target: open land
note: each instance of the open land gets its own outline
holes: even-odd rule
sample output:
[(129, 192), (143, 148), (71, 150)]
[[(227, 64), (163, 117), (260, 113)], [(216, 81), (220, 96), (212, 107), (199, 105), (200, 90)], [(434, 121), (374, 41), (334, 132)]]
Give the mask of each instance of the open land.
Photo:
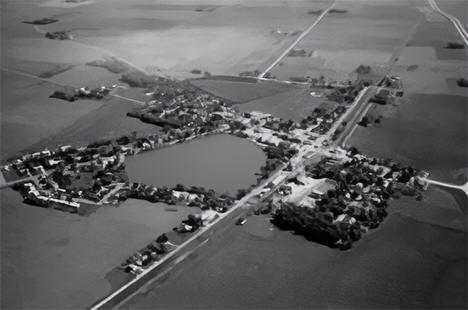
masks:
[(465, 29), (468, 29), (468, 5), (466, 1), (458, 0), (451, 0), (449, 1), (442, 1), (437, 3), (440, 8), (440, 9), (449, 14), (458, 18), (461, 23), (461, 24), (465, 26)]
[[(260, 304), (266, 308), (324, 308), (329, 306), (351, 308), (458, 308), (467, 303), (464, 289), (466, 285), (466, 220), (461, 219), (460, 209), (466, 209), (466, 204), (460, 205), (448, 194), (439, 188), (431, 188), (427, 193), (427, 201), (419, 202), (409, 199), (394, 200), (389, 208), (390, 216), (378, 230), (366, 236), (351, 251), (341, 252), (320, 245), (312, 244), (304, 238), (287, 231), (282, 231), (272, 225), (268, 217), (254, 216), (242, 227), (228, 226), (221, 233), (214, 236), (197, 252), (193, 254), (182, 264), (174, 268), (169, 276), (164, 276), (121, 307), (125, 309), (137, 309), (151, 307), (156, 304), (162, 308), (182, 308), (189, 304), (199, 308), (251, 308)], [(438, 218), (443, 214), (441, 225)]]
[(468, 155), (465, 141), (467, 141), (467, 122), (466, 117), (467, 113), (466, 102), (467, 98), (461, 96), (416, 94), (407, 96), (410, 102), (404, 102), (394, 106), (377, 107), (375, 113), (383, 117), (379, 125), (365, 128), (361, 126), (349, 141), (350, 144), (354, 145), (363, 152), (377, 156), (394, 158), (400, 162), (415, 167), (424, 167), (434, 179), (459, 184), (466, 183), (466, 160)]
[[(378, 114), (383, 116), (380, 126), (367, 128), (359, 127), (348, 143), (377, 156), (396, 158), (416, 167), (423, 167), (433, 175), (435, 179), (460, 184), (466, 183), (467, 134), (466, 105), (468, 94), (466, 88), (458, 87), (455, 82), (466, 70), (466, 50), (449, 50), (445, 48), (447, 42), (456, 40), (457, 36), (449, 22), (440, 16), (429, 14), (422, 1), (418, 8), (427, 15), (425, 22), (421, 24), (414, 36), (403, 49), (398, 60), (393, 68), (393, 72), (400, 77), (405, 87), (405, 95), (397, 106), (390, 105), (377, 107)], [(437, 52), (443, 50), (449, 52), (443, 53)]]
[[(122, 308), (143, 308), (156, 303), (162, 308), (179, 307), (189, 304), (203, 308), (236, 307), (254, 307), (260, 304), (265, 308), (338, 307), (379, 308), (386, 307), (415, 308), (457, 308), (466, 306), (466, 195), (460, 191), (443, 189), (431, 186), (422, 203), (406, 198), (392, 201), (388, 219), (377, 232), (367, 235), (358, 246), (345, 253), (338, 253), (321, 246), (309, 246), (307, 241), (287, 232), (279, 231), (271, 224), (268, 217), (253, 217), (242, 227), (226, 227), (222, 234), (212, 237), (202, 250), (190, 255), (184, 264), (174, 268), (170, 274), (162, 277), (124, 304)], [(349, 141), (361, 141), (359, 148), (372, 143), (364, 152), (385, 157), (397, 158), (405, 163), (422, 167), (443, 180), (464, 182), (466, 167), (466, 98), (462, 97), (465, 91), (446, 82), (446, 78), (454, 81), (466, 65), (458, 55), (455, 61), (446, 60), (443, 64), (432, 62), (437, 52), (434, 46), (430, 61), (415, 52), (412, 60), (419, 65), (415, 72), (407, 69), (410, 64), (400, 65), (427, 24), (423, 17), (437, 18), (433, 16), (421, 16), (418, 12), (429, 13), (424, 3), (420, 2), (418, 8), (407, 2), (398, 2), (404, 6), (408, 5), (404, 14), (422, 19), (413, 41), (407, 25), (399, 30), (401, 37), (397, 44), (404, 46), (409, 39), (409, 46), (400, 51), (395, 51), (395, 59), (401, 52), (400, 61), (396, 63), (393, 72), (401, 76), (409, 97), (420, 97), (419, 101), (410, 104), (402, 103), (398, 106), (382, 107), (383, 123), (381, 127), (359, 128)], [(275, 105), (268, 98), (257, 99), (260, 109), (275, 114)], [(441, 39), (437, 43), (440, 56), (446, 41), (457, 36), (451, 31), (449, 36), (433, 36)], [(292, 73), (281, 75), (289, 60), (282, 66), (278, 66), (273, 75), (288, 79)], [(397, 123), (383, 136), (378, 133), (394, 119)], [(392, 151), (382, 152), (389, 138), (395, 139)], [(432, 85), (424, 85), (426, 72), (435, 71), (426, 81), (437, 81)], [(439, 20), (435, 28), (447, 29), (448, 23)], [(315, 45), (321, 47), (329, 42), (333, 34)], [(327, 70), (308, 70), (303, 76), (315, 72), (323, 75)], [(330, 77), (335, 77), (336, 66), (331, 66)], [(185, 293), (175, 299), (173, 293), (181, 290)], [(400, 16), (401, 10), (394, 9), (393, 17)], [(429, 146), (433, 137), (437, 140), (433, 149)], [(351, 74), (355, 67), (347, 67), (347, 75)], [(408, 143), (397, 143), (404, 136)], [(436, 165), (436, 154), (443, 159)], [(326, 20), (316, 30), (326, 27)], [(343, 55), (351, 55), (345, 47)], [(436, 71), (431, 66), (444, 68)], [(287, 92), (274, 96), (286, 96)], [(405, 130), (399, 127), (406, 123)], [(355, 36), (348, 36), (350, 42)], [(354, 5), (347, 2), (352, 10)], [(315, 30), (311, 36), (318, 35)], [(248, 106), (250, 102), (239, 106)], [(375, 16), (380, 16), (381, 10)]]
[(148, 242), (160, 234), (165, 232), (191, 212), (188, 208), (179, 206), (176, 212), (165, 211), (165, 204), (154, 204), (137, 200), (130, 200), (118, 207), (103, 207), (98, 209), (88, 217), (82, 217), (52, 209), (39, 208), (24, 204), (16, 192), (6, 190), (1, 192), (2, 210), (2, 308), (85, 308), (112, 289), (110, 281), (106, 278), (107, 274), (129, 254), (139, 249), (144, 242)]
[(340, 80), (352, 79), (355, 74), (354, 70), (361, 65), (371, 65), (377, 69), (385, 69), (391, 60), (393, 55), (405, 41), (411, 33), (412, 29), (418, 24), (419, 19), (418, 12), (409, 1), (337, 1), (336, 9), (347, 11), (343, 13), (331, 13), (307, 36), (296, 46), (295, 50), (305, 50), (311, 56), (297, 57), (286, 57), (277, 67), (272, 70), (272, 75), (280, 79), (288, 79), (292, 77), (318, 77), (322, 75), (328, 79), (341, 81)]
[(287, 120), (291, 120), (299, 122), (304, 118), (304, 115), (309, 115), (317, 108), (323, 108), (327, 110), (332, 110), (337, 107), (334, 102), (324, 100), (324, 91), (322, 90), (317, 91), (320, 95), (320, 97), (313, 97), (310, 93), (315, 91), (309, 87), (295, 86), (295, 87), (287, 91), (278, 94), (274, 94), (267, 97), (252, 100), (238, 105), (240, 111), (245, 112), (262, 111)]
[[(13, 186), (21, 194), (2, 189), (2, 308), (85, 308), (147, 275), (157, 276), (140, 290), (131, 288), (120, 308), (248, 307), (307, 308), (342, 307), (365, 308), (465, 308), (467, 303), (466, 194), (431, 185), (422, 197), (424, 169), (435, 180), (456, 183), (466, 183), (466, 90), (455, 85), (466, 70), (466, 49), (446, 50), (446, 43), (458, 39), (451, 22), (432, 11), (426, 1), (342, 0), (268, 73), (273, 80), (256, 79), (256, 75), (274, 62), (288, 46), (331, 5), (332, 1), (290, 1), (284, 3), (252, 0), (155, 2), (114, 0), (66, 2), (55, 0), (38, 2), (29, 1), (3, 1), (2, 6), (2, 162), (17, 157), (4, 176), (10, 181), (14, 171), (37, 174)], [(400, 76), (406, 94), (394, 104), (370, 105), (369, 114), (381, 115), (381, 124), (353, 129), (354, 115), (360, 116), (377, 87), (350, 83), (365, 76), (375, 83), (387, 73)], [(287, 210), (298, 207), (310, 210), (327, 229), (304, 224), (325, 240), (298, 229), (276, 224), (273, 219), (282, 217), (278, 203)], [(56, 90), (104, 87), (110, 91), (102, 98), (80, 98), (72, 102), (48, 97)], [(43, 207), (46, 200), (79, 210), (79, 202), (92, 208), (87, 217)], [(356, 146), (364, 156), (327, 144), (352, 132), (347, 144)], [(463, 19), (456, 11), (463, 5), (456, 0), (440, 7)], [(46, 33), (66, 32), (66, 40), (45, 38)], [(353, 205), (345, 209), (359, 220), (348, 218), (337, 199)], [(154, 79), (151, 75), (188, 80), (182, 83)], [(266, 206), (268, 210), (257, 216), (249, 216), (257, 206)], [(233, 219), (243, 214), (249, 220), (236, 227)], [(359, 171), (344, 180), (337, 171)], [(133, 75), (133, 87), (121, 77)], [(68, 184), (70, 173), (82, 177)], [(308, 203), (321, 203), (321, 208), (308, 208)], [(364, 179), (356, 180), (365, 172), (372, 177)], [(173, 266), (163, 265), (174, 256)], [(393, 159), (386, 162), (368, 156)]]

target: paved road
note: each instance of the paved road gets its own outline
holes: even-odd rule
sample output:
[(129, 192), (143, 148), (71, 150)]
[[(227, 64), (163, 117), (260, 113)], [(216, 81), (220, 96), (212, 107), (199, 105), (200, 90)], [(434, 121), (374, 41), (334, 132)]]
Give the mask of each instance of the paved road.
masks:
[(257, 77), (262, 78), (286, 56), (310, 31), (315, 27), (336, 4), (337, 3), (333, 2), (332, 5), (325, 10), (323, 12), (315, 21), (315, 22), (308, 27), (287, 49), (264, 71)]
[(450, 188), (458, 189), (462, 191), (468, 196), (468, 182), (462, 185), (458, 185), (444, 182), (442, 182), (430, 179), (424, 178), (423, 180), (431, 184), (437, 185)]
[(95, 203), (99, 205), (103, 204), (107, 204), (108, 203), (108, 199), (113, 195), (119, 191), (125, 184), (126, 183), (117, 183), (117, 185), (108, 193), (97, 203)]
[[(176, 259), (179, 263), (190, 249), (193, 251), (193, 247), (209, 234), (214, 232), (215, 229), (231, 223), (232, 219), (243, 214), (242, 210), (248, 211), (249, 205), (248, 201), (257, 196), (272, 182), (276, 184), (281, 184), (288, 178), (298, 173), (303, 167), (303, 162), (310, 158), (310, 154), (318, 154), (321, 150), (319, 146), (324, 140), (329, 140), (344, 119), (350, 117), (352, 113), (356, 113), (361, 110), (356, 108), (363, 102), (363, 98), (370, 88), (366, 86), (359, 94), (353, 103), (348, 109), (334, 124), (326, 134), (315, 140), (314, 145), (304, 145), (290, 161), (295, 168), (289, 172), (283, 170), (287, 164), (284, 165), (267, 179), (237, 202), (225, 213), (222, 214), (214, 221), (210, 225), (203, 227), (191, 237), (176, 248), (176, 249), (165, 256), (159, 261), (151, 266), (132, 280), (92, 306), (91, 309), (97, 309), (113, 307), (131, 296), (155, 276), (160, 272), (164, 272), (161, 267), (166, 267), (172, 260)], [(271, 193), (277, 186), (268, 192)]]
[(2, 174), (1, 178), (0, 189), (0, 190), (6, 188), (14, 186), (14, 185), (28, 182), (33, 181), (31, 182), (38, 183), (37, 176), (31, 176), (13, 181), (9, 182), (6, 182)]
[(455, 17), (441, 10), (438, 6), (435, 0), (428, 0), (429, 3), (432, 9), (446, 18), (454, 25), (457, 31), (460, 35), (465, 45), (468, 46), (468, 35), (465, 29), (459, 20)]
[(344, 119), (347, 123), (344, 130), (340, 135), (340, 137), (336, 139), (335, 144), (341, 147), (345, 147), (346, 143), (349, 138), (353, 133), (357, 127), (359, 122), (367, 113), (372, 104), (369, 99), (375, 94), (376, 88), (374, 87), (368, 87), (358, 96), (357, 100), (354, 113), (350, 115), (347, 119)]

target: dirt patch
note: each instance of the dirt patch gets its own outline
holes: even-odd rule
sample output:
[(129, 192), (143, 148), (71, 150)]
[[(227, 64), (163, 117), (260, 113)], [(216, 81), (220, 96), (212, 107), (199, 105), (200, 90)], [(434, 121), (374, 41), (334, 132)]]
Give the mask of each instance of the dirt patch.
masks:
[(67, 71), (73, 68), (74, 67), (73, 65), (61, 64), (56, 64), (54, 68), (48, 71), (42, 72), (43, 73), (39, 74), (39, 77), (44, 78), (50, 78), (54, 76)]
[(40, 19), (31, 21), (24, 21), (22, 22), (26, 24), (41, 25), (47, 25), (49, 24), (58, 22), (60, 20), (53, 18), (44, 18)]
[(109, 58), (111, 59), (97, 60), (86, 63), (87, 66), (99, 67), (107, 69), (109, 72), (113, 73), (118, 74), (130, 71), (132, 71), (132, 68), (118, 60), (114, 58)]

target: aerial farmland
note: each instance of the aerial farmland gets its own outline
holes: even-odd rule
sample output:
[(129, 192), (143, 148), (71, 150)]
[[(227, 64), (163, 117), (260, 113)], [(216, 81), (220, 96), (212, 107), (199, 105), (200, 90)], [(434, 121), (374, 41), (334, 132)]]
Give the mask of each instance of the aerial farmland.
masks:
[(4, 0), (1, 7), (1, 129), (0, 166), (2, 308), (44, 309), (291, 308), (428, 308), (455, 309), (467, 307), (467, 100), (468, 96), (466, 2), (457, 0), (224, 0), (127, 1), (121, 0)]

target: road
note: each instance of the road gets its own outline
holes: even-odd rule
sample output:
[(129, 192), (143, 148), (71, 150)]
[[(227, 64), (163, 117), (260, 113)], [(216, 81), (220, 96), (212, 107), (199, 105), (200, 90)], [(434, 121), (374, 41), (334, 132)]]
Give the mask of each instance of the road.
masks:
[(0, 190), (6, 188), (11, 187), (17, 184), (23, 184), (21, 183), (31, 182), (31, 181), (37, 184), (38, 182), (38, 176), (36, 175), (31, 175), (27, 177), (23, 178), (13, 181), (7, 182), (4, 177), (3, 175), (4, 174), (0, 172), (1, 176), (0, 177), (1, 184), (0, 182)]
[(108, 199), (113, 195), (119, 191), (125, 184), (126, 183), (117, 183), (117, 185), (108, 193), (97, 203), (97, 205), (106, 204), (108, 203)]
[(465, 45), (468, 46), (468, 35), (465, 29), (459, 20), (455, 17), (441, 10), (438, 6), (435, 0), (428, 0), (428, 2), (432, 9), (446, 18), (454, 25), (457, 31), (460, 35)]
[[(69, 85), (57, 82), (54, 81), (49, 79), (40, 77), (29, 73), (13, 69), (2, 67), (1, 70), (7, 72), (16, 74), (31, 78), (31, 79), (35, 79), (48, 83), (61, 87), (72, 88), (76, 88), (76, 87)], [(146, 102), (130, 98), (116, 94), (117, 88), (113, 88), (115, 89), (112, 89), (108, 96), (118, 98), (127, 101), (144, 105), (146, 104)]]
[[(320, 146), (324, 140), (329, 140), (344, 119), (350, 117), (352, 113), (356, 113), (362, 110), (358, 109), (370, 88), (366, 87), (360, 92), (346, 112), (338, 119), (326, 134), (316, 139), (312, 145), (303, 145), (298, 152), (290, 161), (295, 168), (291, 171), (286, 171), (282, 170), (288, 165), (286, 163), (257, 187), (247, 194), (233, 205), (227, 212), (223, 213), (214, 221), (205, 227), (203, 227), (187, 240), (181, 244), (173, 251), (168, 254), (130, 281), (91, 307), (91, 309), (97, 309), (114, 307), (121, 302), (131, 296), (155, 276), (157, 272), (168, 272), (166, 271), (161, 271), (162, 267), (167, 266), (173, 260), (179, 257), (183, 257), (191, 249), (202, 239), (212, 232), (218, 227), (222, 227), (229, 224), (232, 219), (242, 214), (242, 209), (246, 210), (250, 206), (248, 201), (257, 196), (273, 181), (277, 184), (281, 184), (288, 178), (298, 173), (303, 167), (303, 162), (309, 158), (311, 154), (316, 154), (320, 152)], [(265, 194), (267, 195), (272, 192), (277, 186)], [(177, 259), (178, 263), (183, 259)]]
[(347, 122), (344, 130), (341, 134), (339, 138), (334, 142), (337, 145), (344, 148), (348, 139), (353, 133), (357, 127), (360, 120), (365, 116), (372, 105), (370, 98), (374, 95), (376, 91), (376, 87), (366, 87), (364, 91), (362, 91), (356, 99), (356, 105), (353, 107), (357, 110), (352, 114), (351, 113), (349, 118), (342, 119)]
[(430, 184), (438, 185), (439, 186), (457, 189), (463, 191), (468, 197), (468, 182), (462, 185), (458, 185), (444, 182), (442, 182), (430, 179), (424, 178), (423, 180), (429, 183)]
[[(83, 47), (96, 50), (108, 55), (113, 58), (128, 65), (130, 67), (137, 71), (142, 73), (146, 75), (147, 73), (144, 69), (133, 63), (124, 58), (123, 58), (108, 50), (97, 46), (92, 45), (86, 42), (74, 39), (72, 40), (68, 40), (74, 44), (83, 46)], [(39, 26), (34, 24), (33, 29), (43, 35), (44, 35), (48, 32), (44, 30)]]
[(301, 40), (316, 26), (335, 5), (337, 3), (333, 2), (332, 5), (325, 10), (323, 12), (315, 21), (315, 22), (308, 27), (279, 57), (264, 71), (257, 77), (261, 78), (265, 78), (263, 77), (284, 58)]

